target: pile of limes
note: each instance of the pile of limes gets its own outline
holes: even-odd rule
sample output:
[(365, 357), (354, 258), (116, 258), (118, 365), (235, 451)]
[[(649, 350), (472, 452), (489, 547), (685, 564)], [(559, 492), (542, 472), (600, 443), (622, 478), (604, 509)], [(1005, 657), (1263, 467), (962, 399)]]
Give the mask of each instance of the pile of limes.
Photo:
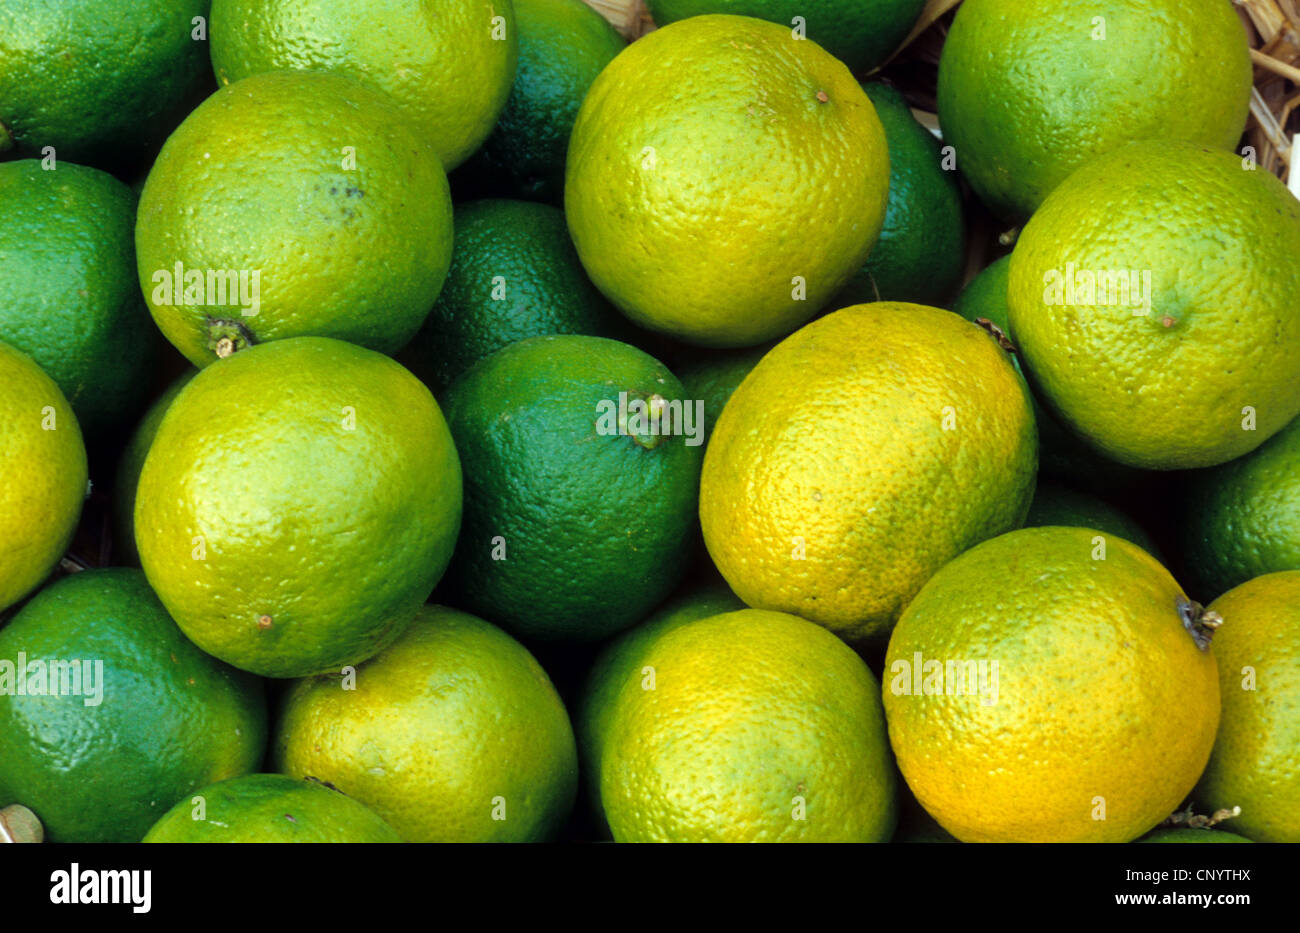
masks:
[[(1250, 40), (1229, 0), (968, 0), (937, 20), (923, 0), (648, 0), (655, 27), (625, 37), (580, 0), (11, 0), (0, 5), (0, 290), (0, 839), (68, 841), (1300, 841), (1300, 203), (1242, 142), (1253, 89)], [(921, 32), (942, 48), (936, 75), (895, 62)]]

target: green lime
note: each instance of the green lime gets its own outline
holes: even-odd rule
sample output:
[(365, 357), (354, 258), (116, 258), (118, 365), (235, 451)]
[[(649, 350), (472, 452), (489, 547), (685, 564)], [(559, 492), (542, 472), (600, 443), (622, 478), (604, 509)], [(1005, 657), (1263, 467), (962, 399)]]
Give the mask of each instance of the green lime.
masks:
[(201, 788), (175, 805), (149, 831), (142, 841), (151, 843), (401, 843), (401, 837), (377, 815), (357, 801), (318, 782), (300, 780), (277, 774), (249, 774)]
[(116, 568), (78, 572), (40, 591), (0, 632), (0, 802), (20, 802), (35, 812), (54, 842), (136, 842), (178, 798), (205, 784), (253, 771), (262, 761), (268, 735), (261, 682), (204, 654), (180, 632), (138, 570)]
[(474, 363), (509, 344), (529, 337), (553, 334), (584, 334), (617, 338), (631, 330), (626, 321), (589, 282), (570, 240), (562, 211), (549, 205), (509, 200), (486, 200), (457, 205), (451, 268), (438, 300), (416, 337), (398, 357), (438, 395)]
[(943, 46), (938, 75), (938, 113), (946, 141), (956, 148), (961, 170), (980, 199), (1006, 220), (1026, 220), (1057, 185), (1082, 165), (1133, 140), (1181, 141), (1226, 149), (1234, 148), (1246, 124), (1252, 81), (1250, 51), (1242, 24), (1232, 4), (1219, 0), (966, 0), (959, 8)]
[(10, 214), (0, 233), (0, 288), (6, 299), (0, 306), (0, 339), (31, 356), (59, 385), (87, 435), (98, 436), (139, 414), (152, 374), (157, 336), (141, 297), (135, 269), (134, 242), (136, 199), (125, 185), (103, 172), (62, 161), (55, 171), (45, 171), (35, 159), (0, 164), (0, 197)]
[(152, 404), (136, 427), (117, 464), (111, 498), (115, 563), (139, 566), (139, 555), (135, 544), (134, 519), (136, 493), (143, 465), (163, 417), (171, 404), (180, 392), (198, 372), (192, 369), (176, 379)]
[(647, 5), (656, 24), (663, 26), (681, 19), (706, 14), (734, 14), (768, 20), (792, 29), (792, 33), (815, 42), (841, 60), (856, 73), (864, 73), (883, 63), (909, 33), (925, 5), (925, 0), (826, 0), (813, 4), (792, 0), (647, 0)]
[(525, 648), (502, 631), (474, 616), (439, 606), (426, 606), (400, 639), (372, 659), (358, 666), (351, 681), (332, 674), (298, 681), (285, 698), (273, 750), (276, 768), (297, 777), (314, 777), (367, 804), (410, 842), (524, 842), (551, 839), (572, 809), (577, 787), (577, 757), (571, 725), (561, 700), (543, 669)]
[(298, 338), (245, 349), (197, 374), (164, 414), (141, 471), (134, 517), (136, 542), (146, 574), (182, 630), (204, 650), (240, 668), (274, 678), (302, 676), (361, 662), (397, 638), (429, 595), (451, 556), (461, 512), (460, 466), (445, 421), (429, 391), (399, 364), (375, 352), (326, 338)]
[(1048, 526), (1064, 526), (1088, 528), (1115, 535), (1137, 545), (1158, 558), (1159, 552), (1154, 543), (1140, 525), (1125, 513), (1102, 499), (1049, 480), (1039, 480), (1025, 523), (1025, 527)]
[(88, 464), (82, 436), (71, 407), (56, 384), (30, 357), (0, 342), (0, 478), (0, 612), (13, 605), (38, 586), (56, 566), (73, 537), (88, 490)]
[(553, 202), (561, 201), (568, 141), (581, 103), (598, 74), (626, 45), (622, 38), (601, 15), (580, 0), (512, 0), (519, 43), (518, 66), (507, 102), (487, 140), (451, 180), (455, 187), (463, 181), (485, 193)]
[(255, 74), (293, 69), (333, 72), (355, 78), (386, 92), (401, 108), (407, 121), (431, 143), (449, 172), (486, 138), (508, 97), (516, 65), (518, 39), (510, 0), (212, 0), (212, 61), (219, 83), (226, 85)]
[(10, 149), (21, 156), (44, 156), (43, 148), (53, 146), (60, 160), (110, 165), (131, 161), (177, 124), (188, 100), (208, 82), (208, 48), (194, 19), (207, 16), (210, 0), (8, 0), (0, 6), (0, 153)]
[(704, 404), (704, 440), (706, 444), (727, 402), (749, 373), (775, 344), (766, 343), (757, 346), (737, 349), (687, 348), (674, 371), (682, 383), (688, 398), (702, 400)]
[(477, 364), (451, 387), (444, 399), (449, 424), (462, 459), (465, 481), (464, 525), (447, 578), (449, 599), (523, 637), (544, 640), (597, 640), (636, 623), (677, 585), (689, 561), (702, 449), (699, 417), (677, 379), (658, 361), (630, 345), (599, 337), (549, 336), (514, 343)]
[(966, 243), (962, 197), (954, 165), (946, 169), (939, 141), (913, 117), (905, 98), (889, 85), (865, 82), (863, 86), (884, 128), (889, 152), (889, 197), (881, 235), (863, 267), (831, 302), (833, 308), (884, 300), (946, 306), (960, 284), (965, 262)]
[(1186, 474), (1182, 510), (1182, 534), (1188, 566), (1204, 597), (1213, 598), (1253, 578), (1278, 571), (1300, 570), (1300, 419), (1296, 419), (1250, 454), (1219, 466)]
[(340, 75), (289, 72), (258, 75), (220, 90), (197, 108), (167, 141), (151, 171), (140, 201), (136, 238), (139, 281), (160, 330), (194, 364), (201, 367), (245, 345), (302, 335), (335, 337), (387, 353), (397, 352), (415, 334), (438, 294), (449, 266), (452, 242), (452, 211), (446, 177), (434, 151), (410, 128), (387, 96)]

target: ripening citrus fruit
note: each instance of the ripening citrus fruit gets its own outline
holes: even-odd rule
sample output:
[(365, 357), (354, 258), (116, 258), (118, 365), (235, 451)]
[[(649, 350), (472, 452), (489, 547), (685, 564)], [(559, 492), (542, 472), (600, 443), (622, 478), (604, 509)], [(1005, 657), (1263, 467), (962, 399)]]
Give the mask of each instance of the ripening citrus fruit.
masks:
[(1300, 842), (1300, 571), (1287, 571), (1260, 576), (1224, 594), (1209, 607), (1224, 619), (1215, 641), (1222, 698), (1222, 720), (1212, 756), (1193, 797), (1201, 809), (1211, 811), (1241, 807), (1241, 813), (1230, 822), (1231, 829), (1257, 842)]
[(224, 85), (255, 74), (293, 69), (332, 72), (358, 79), (387, 93), (401, 107), (405, 118), (431, 143), (449, 172), (486, 138), (508, 96), (516, 65), (517, 43), (511, 0), (216, 0), (212, 2), (212, 61), (218, 80)]
[(162, 814), (180, 798), (206, 784), (249, 772), (261, 763), (266, 744), (266, 712), (260, 681), (204, 654), (180, 632), (137, 569), (113, 569), (80, 571), (41, 590), (0, 632), (0, 801), (22, 803), (36, 813), (54, 842), (137, 842)]
[(708, 346), (748, 346), (786, 334), (813, 316), (865, 261), (880, 232), (888, 199), (889, 161), (884, 131), (869, 99), (844, 65), (810, 41), (796, 39), (789, 28), (747, 17), (709, 15), (690, 18), (647, 34), (620, 53), (593, 84), (574, 125), (566, 169), (565, 212), (579, 255), (596, 285), (638, 325)]
[(1234, 148), (1245, 126), (1252, 80), (1251, 59), (1243, 25), (1227, 0), (968, 0), (960, 7), (944, 43), (938, 77), (938, 111), (946, 142), (955, 146), (962, 171), (981, 200), (1004, 218), (1024, 220), (1073, 170), (1127, 142), (1145, 139), (1183, 141), (1226, 149)]
[(500, 630), (478, 618), (440, 606), (427, 606), (398, 642), (356, 669), (354, 682), (345, 689), (337, 673), (299, 681), (286, 696), (273, 750), (276, 767), (292, 776), (317, 778), (360, 800), (386, 820), (407, 842), (540, 842), (554, 835), (571, 810), (577, 788), (577, 757), (571, 725), (562, 702), (543, 669), (523, 646)]
[(1182, 503), (1182, 534), (1187, 562), (1204, 598), (1213, 598), (1255, 577), (1284, 570), (1300, 570), (1300, 417), (1249, 454), (1214, 468), (1187, 474), (1185, 494)]
[(709, 553), (731, 587), (749, 606), (796, 613), (856, 642), (885, 636), (905, 605), (934, 571), (969, 546), (1020, 525), (1033, 492), (1037, 444), (1028, 393), (1006, 354), (988, 333), (947, 311), (902, 303), (877, 303), (842, 309), (808, 325), (769, 351), (729, 399), (710, 439), (701, 479), (700, 516)]
[(1219, 718), (1219, 683), (1207, 628), (1170, 574), (1150, 556), (1124, 539), (1081, 528), (1025, 528), (977, 545), (937, 572), (908, 606), (891, 636), (882, 680), (890, 740), (905, 780), (920, 802), (944, 828), (964, 842), (1130, 842), (1162, 822), (1187, 796), (1208, 760)]
[(703, 440), (697, 411), (674, 376), (661, 363), (632, 346), (604, 338), (564, 335), (537, 337), (511, 344), (472, 367), (443, 395), (448, 421), (461, 457), (465, 480), (465, 521), (446, 580), (448, 599), (524, 638), (557, 641), (595, 641), (636, 623), (677, 586), (689, 561)]
[(76, 419), (60, 389), (30, 357), (0, 342), (0, 478), (0, 611), (10, 607), (38, 586), (56, 566), (73, 537), (87, 492), (88, 472), (86, 452)]
[(0, 198), (10, 215), (0, 231), (0, 290), (6, 297), (0, 308), (0, 339), (31, 356), (60, 387), (87, 436), (102, 436), (140, 413), (152, 374), (158, 339), (142, 299), (135, 270), (134, 241), (136, 199), (128, 187), (102, 171), (65, 162), (47, 172), (37, 160), (0, 163)]
[(137, 490), (134, 533), (142, 564), (159, 596), (185, 633), (204, 650), (240, 668), (271, 677), (305, 676), (360, 662), (397, 638), (430, 594), (450, 558), (460, 519), (461, 489), (458, 458), (442, 414), (426, 388), (400, 365), (375, 352), (326, 338), (299, 338), (249, 348), (198, 373), (169, 406), (146, 457)]
[(1011, 258), (1009, 288), (1010, 325), (1027, 373), (1045, 401), (1069, 427), (1107, 457), (1150, 470), (1213, 466), (1250, 452), (1300, 413), (1300, 204), (1274, 175), (1251, 167), (1230, 153), (1184, 143), (1132, 143), (1090, 162), (1058, 187), (1023, 229)]
[(402, 842), (400, 836), (378, 816), (355, 800), (320, 783), (273, 774), (249, 774), (195, 790), (192, 795), (180, 801), (151, 828), (142, 841), (152, 843), (368, 843)]
[(207, 44), (196, 36), (195, 18), (207, 15), (209, 0), (8, 0), (0, 6), (0, 153), (10, 150), (24, 156), (44, 156), (43, 148), (54, 147), (58, 159), (116, 167), (129, 165), (183, 117), (186, 102), (209, 82)]
[(197, 108), (167, 141), (149, 175), (140, 200), (136, 239), (139, 281), (159, 329), (192, 363), (201, 367), (244, 346), (292, 336), (331, 336), (386, 353), (397, 352), (415, 334), (439, 293), (451, 259), (452, 210), (446, 177), (433, 149), (411, 129), (388, 96), (340, 75), (287, 72), (257, 75), (220, 90)]
[(785, 613), (746, 609), (661, 628), (644, 638), (631, 637), (635, 652), (615, 669), (619, 682), (592, 698), (603, 705), (591, 735), (600, 801), (616, 842), (668, 842), (887, 841), (897, 820), (896, 786), (875, 676), (852, 650), (824, 629)]
[(844, 62), (855, 73), (868, 71), (881, 64), (900, 44), (916, 21), (926, 0), (820, 0), (812, 5), (798, 0), (647, 0), (647, 5), (656, 24), (664, 26), (675, 21), (704, 14), (737, 14), (771, 21), (790, 29), (792, 23), (798, 25), (804, 35)]

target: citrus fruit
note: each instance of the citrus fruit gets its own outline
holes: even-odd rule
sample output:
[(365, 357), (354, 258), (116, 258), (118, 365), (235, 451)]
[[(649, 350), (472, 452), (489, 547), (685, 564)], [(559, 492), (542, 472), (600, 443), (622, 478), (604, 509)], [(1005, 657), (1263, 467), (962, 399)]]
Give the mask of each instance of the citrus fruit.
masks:
[(944, 43), (938, 74), (938, 109), (945, 140), (956, 147), (960, 168), (981, 201), (1008, 220), (1025, 220), (1073, 170), (1129, 141), (1149, 139), (1187, 142), (1226, 149), (1234, 147), (1245, 127), (1253, 72), (1245, 32), (1231, 4), (1220, 0), (1060, 0), (1046, 5), (1039, 0), (967, 0), (959, 9)]
[(883, 300), (938, 305), (949, 301), (960, 284), (965, 262), (965, 227), (961, 193), (955, 170), (946, 170), (939, 142), (913, 116), (905, 99), (896, 89), (881, 83), (864, 83), (863, 88), (872, 102), (886, 134), (889, 156), (889, 183), (888, 204), (880, 236), (862, 268), (833, 300), (833, 307)]
[(431, 143), (448, 172), (462, 161), (487, 137), (508, 96), (516, 67), (517, 39), (511, 0), (296, 0), (212, 0), (212, 62), (219, 82), (224, 85), (260, 73), (296, 69), (337, 73), (361, 80), (387, 93), (401, 107), (406, 119)]
[(775, 344), (765, 343), (757, 346), (736, 349), (688, 348), (674, 372), (681, 381), (688, 398), (702, 400), (704, 404), (704, 440), (706, 444), (721, 413), (731, 396), (747, 375)]
[(845, 63), (853, 72), (864, 72), (878, 66), (898, 47), (920, 15), (926, 0), (835, 0), (813, 4), (800, 3), (796, 0), (646, 0), (655, 23), (661, 26), (683, 19), (704, 14), (737, 14), (771, 21), (790, 29), (794, 25), (799, 26), (801, 35), (815, 42)]
[[(1039, 435), (1039, 473), (1098, 493), (1109, 493), (1135, 485), (1144, 474), (1140, 471), (1104, 458), (1069, 431), (1040, 403), (1036, 395), (1030, 391)], [(953, 312), (973, 322), (983, 317), (1001, 330), (1015, 347), (1015, 336), (1010, 327), (1007, 293), (1011, 258), (1007, 255), (995, 260), (966, 285), (953, 305)], [(1022, 372), (1018, 350), (1012, 358), (1017, 370)]]
[(1011, 259), (1009, 286), (1010, 324), (1028, 376), (1062, 420), (1105, 456), (1150, 470), (1211, 466), (1247, 454), (1300, 413), (1300, 217), (1300, 204), (1274, 175), (1248, 168), (1233, 154), (1183, 143), (1133, 143), (1091, 161), (1056, 189), (1022, 231)]
[(266, 741), (266, 713), (260, 682), (209, 657), (184, 637), (136, 569), (86, 570), (53, 583), (28, 602), (0, 632), (0, 801), (22, 803), (38, 815), (51, 842), (136, 842), (177, 799), (204, 784), (249, 772), (261, 763)]
[(576, 793), (577, 758), (568, 714), (545, 672), (524, 647), (495, 627), (471, 615), (439, 606), (426, 606), (400, 640), (355, 670), (355, 684), (344, 689), (337, 674), (302, 680), (286, 695), (273, 752), (277, 768), (293, 776), (318, 778), (366, 804), (388, 822), (407, 842), (482, 842), (541, 841), (553, 836), (569, 813)]
[(139, 555), (135, 545), (134, 516), (136, 493), (143, 465), (163, 417), (174, 399), (198, 371), (192, 369), (176, 379), (152, 404), (136, 427), (120, 457), (115, 472), (111, 498), (115, 563), (139, 566)]
[(731, 587), (751, 607), (791, 612), (824, 625), (851, 642), (866, 642), (886, 635), (903, 607), (936, 569), (973, 544), (1021, 525), (1032, 495), (1037, 447), (1031, 408), (1023, 383), (997, 342), (987, 333), (947, 311), (902, 303), (878, 303), (842, 309), (808, 325), (770, 350), (730, 398), (711, 436), (701, 479), (700, 516), (710, 556)]
[(88, 468), (85, 448), (75, 416), (57, 385), (26, 355), (0, 342), (0, 475), (5, 479), (0, 485), (0, 611), (14, 604), (38, 586), (55, 567), (72, 539), (88, 489)]
[(1025, 527), (1062, 526), (1090, 528), (1121, 537), (1145, 550), (1149, 554), (1158, 557), (1158, 550), (1141, 525), (1124, 512), (1104, 500), (1053, 481), (1039, 479), (1025, 522)]
[(789, 28), (743, 16), (695, 16), (650, 33), (619, 54), (593, 83), (574, 124), (566, 167), (565, 212), (580, 257), (595, 284), (635, 323), (695, 343), (712, 346), (748, 346), (786, 334), (816, 314), (862, 264), (875, 243), (885, 215), (890, 163), (884, 131), (869, 99), (843, 65), (812, 42), (793, 38)]
[(1241, 813), (1231, 821), (1232, 830), (1257, 842), (1300, 842), (1300, 571), (1286, 571), (1257, 577), (1219, 597), (1209, 607), (1224, 619), (1215, 641), (1222, 698), (1222, 719), (1214, 750), (1193, 798), (1201, 807), (1212, 811), (1240, 807)]
[(9, 0), (0, 6), (0, 152), (9, 150), (23, 156), (44, 155), (43, 148), (53, 146), (60, 160), (113, 164), (140, 154), (160, 131), (165, 134), (181, 116), (188, 99), (203, 89), (208, 67), (207, 43), (196, 39), (194, 18), (207, 15), (209, 0)]
[(568, 335), (532, 338), (512, 344), (477, 364), (448, 390), (444, 398), (447, 419), (462, 459), (465, 481), (464, 523), (453, 562), (447, 573), (448, 601), (477, 613), (521, 637), (557, 641), (599, 640), (636, 622), (673, 590), (687, 567), (702, 451), (698, 416), (677, 379), (657, 361), (634, 347), (604, 338)]
[(945, 829), (964, 842), (1130, 842), (1159, 824), (1186, 798), (1208, 760), (1219, 718), (1219, 684), (1206, 628), (1170, 574), (1148, 554), (1123, 539), (1080, 528), (1045, 527), (1017, 530), (973, 547), (937, 572), (908, 606), (891, 636), (882, 680), (890, 740), (904, 778), (922, 805)]
[(139, 281), (159, 329), (194, 365), (204, 366), (233, 348), (286, 337), (309, 335), (340, 338), (387, 353), (397, 352), (415, 334), (437, 296), (451, 259), (452, 213), (447, 181), (436, 156), (383, 94), (338, 75), (287, 72), (254, 76), (218, 91), (195, 110), (167, 141), (150, 173), (140, 201), (136, 238)]
[(512, 200), (483, 200), (458, 205), (454, 214), (455, 236), (450, 271), (442, 291), (418, 334), (398, 358), (439, 395), (462, 373), (479, 360), (509, 344), (533, 336), (566, 333), (617, 337), (632, 329), (589, 281), (569, 238), (562, 211), (548, 205)]
[(401, 837), (379, 817), (359, 802), (318, 782), (300, 780), (277, 774), (251, 774), (230, 779), (196, 790), (191, 798), (182, 799), (151, 828), (142, 841), (149, 843), (401, 843)]
[(463, 178), (493, 194), (547, 201), (562, 201), (566, 153), (572, 128), (583, 99), (602, 69), (626, 46), (622, 38), (601, 15), (580, 0), (511, 0), (518, 34), (518, 64), (510, 94), (490, 135), (451, 181), (457, 186)]
[(1207, 598), (1212, 598), (1259, 575), (1286, 570), (1300, 570), (1300, 417), (1246, 456), (1216, 467), (1187, 474), (1182, 509), (1182, 538), (1190, 571)]
[(597, 721), (596, 750), (600, 799), (614, 839), (620, 842), (888, 841), (896, 825), (896, 787), (876, 680), (856, 653), (824, 629), (785, 613), (746, 609), (661, 628), (650, 637), (637, 639), (635, 657), (626, 657), (618, 686), (598, 699), (608, 707)]
[(1171, 828), (1157, 830), (1135, 841), (1142, 843), (1250, 843), (1252, 840), (1228, 831), (1196, 828)]
[(0, 308), (0, 339), (31, 356), (59, 385), (87, 435), (101, 434), (139, 413), (152, 373), (156, 334), (140, 296), (134, 258), (135, 197), (125, 185), (103, 172), (63, 161), (55, 171), (45, 171), (37, 160), (0, 163), (0, 198), (11, 213), (0, 234), (0, 288), (7, 298)]
[(134, 519), (137, 548), (151, 584), (185, 633), (204, 650), (240, 668), (271, 677), (305, 676), (360, 662), (396, 639), (429, 595), (449, 560), (459, 523), (461, 494), (459, 462), (442, 414), (426, 388), (400, 365), (377, 353), (327, 338), (298, 338), (245, 349), (198, 374), (173, 401), (160, 423), (140, 475)]

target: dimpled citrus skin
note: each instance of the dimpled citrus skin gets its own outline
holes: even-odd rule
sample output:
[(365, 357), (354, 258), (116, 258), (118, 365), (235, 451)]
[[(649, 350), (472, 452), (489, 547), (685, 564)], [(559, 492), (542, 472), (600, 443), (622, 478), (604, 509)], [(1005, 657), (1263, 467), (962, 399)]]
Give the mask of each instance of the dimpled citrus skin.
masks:
[[(388, 353), (396, 352), (415, 334), (438, 294), (451, 261), (452, 210), (446, 177), (433, 150), (409, 127), (391, 99), (346, 77), (328, 74), (282, 73), (258, 75), (220, 90), (197, 108), (167, 141), (151, 171), (141, 196), (136, 232), (138, 278), (155, 320), (166, 337), (197, 367), (216, 360), (209, 318), (234, 321), (257, 342), (302, 335), (335, 337)], [(244, 314), (244, 305), (203, 291), (207, 304), (167, 304), (157, 273), (173, 274), (177, 261), (188, 271), (260, 271), (260, 306), (255, 314)]]
[(341, 73), (366, 82), (390, 94), (434, 147), (448, 172), (466, 158), (488, 135), (509, 94), (516, 67), (517, 43), (511, 0), (214, 0), (212, 12), (212, 60), (219, 83), (227, 84), (256, 73), (294, 69)]
[(19, 651), (26, 654), (29, 687), (35, 660), (45, 660), (52, 679), (55, 661), (78, 662), (84, 676), (89, 661), (91, 680), (60, 682), (60, 696), (0, 694), (0, 801), (22, 803), (34, 811), (54, 842), (137, 842), (164, 811), (201, 785), (250, 772), (262, 762), (267, 740), (267, 714), (261, 681), (213, 659), (184, 637), (137, 569), (111, 568), (82, 571), (50, 584), (28, 602), (0, 632), (0, 657), (17, 666)]
[(731, 587), (751, 607), (793, 612), (856, 642), (885, 636), (903, 607), (935, 570), (972, 544), (1021, 525), (1033, 493), (1037, 443), (1027, 391), (1004, 351), (989, 334), (947, 311), (901, 303), (879, 303), (845, 308), (804, 327), (771, 350), (732, 395), (710, 438), (701, 481), (700, 516), (709, 553)]
[(195, 819), (196, 806), (189, 797), (179, 802), (152, 827), (142, 841), (148, 843), (401, 843), (402, 839), (383, 820), (359, 802), (319, 783), (270, 774), (253, 774), (224, 781), (195, 791), (192, 796), (203, 798), (203, 819)]
[[(1238, 155), (1183, 143), (1134, 143), (1089, 163), (1059, 187), (1023, 229), (1011, 258), (1009, 289), (1010, 324), (1028, 376), (1061, 419), (1105, 456), (1149, 470), (1215, 466), (1251, 451), (1300, 413), (1300, 206), (1275, 176), (1261, 170), (1247, 171)], [(1132, 305), (1063, 303), (1067, 296), (1048, 293), (1052, 271), (1063, 277), (1071, 263), (1076, 271), (1150, 273), (1151, 309), (1135, 316)], [(1248, 407), (1253, 412), (1254, 430), (1243, 429)]]
[(75, 416), (57, 385), (26, 355), (0, 342), (0, 478), (0, 611), (9, 608), (41, 583), (59, 561), (74, 534), (87, 493), (88, 471), (86, 452)]
[(200, 373), (182, 390), (164, 416), (145, 461), (137, 490), (135, 533), (141, 561), (152, 585), (186, 634), (204, 650), (240, 668), (271, 677), (305, 676), (360, 662), (396, 638), (428, 597), (449, 560), (459, 526), (461, 489), (459, 461), (442, 414), (426, 388), (400, 365), (377, 353), (326, 338), (299, 338), (245, 349)]
[(566, 172), (565, 211), (578, 253), (596, 285), (636, 323), (698, 344), (743, 347), (786, 334), (813, 316), (863, 263), (879, 235), (887, 203), (889, 164), (884, 131), (869, 99), (845, 67), (811, 41), (793, 39), (789, 28), (746, 17), (700, 15), (654, 31), (622, 51), (594, 83), (580, 111), (571, 138)]
[[(1261, 575), (1225, 594), (1209, 606), (1225, 620), (1214, 638), (1222, 695), (1222, 721), (1213, 753), (1193, 797), (1202, 812), (1241, 806), (1241, 814), (1226, 825), (1232, 830), (1257, 842), (1300, 842), (1300, 570)], [(1253, 690), (1244, 688), (1247, 676), (1253, 677)]]
[(1228, 0), (1014, 0), (969, 0), (961, 5), (945, 42), (938, 74), (938, 109), (945, 140), (956, 147), (961, 170), (982, 201), (1007, 219), (1026, 219), (1074, 169), (1128, 141), (1152, 138), (1184, 140), (1230, 150), (1244, 130), (1253, 75), (1244, 28)]
[(356, 670), (355, 689), (342, 690), (337, 675), (299, 681), (286, 696), (273, 750), (275, 766), (290, 775), (322, 779), (369, 806), (410, 842), (524, 842), (550, 839), (567, 817), (576, 796), (578, 762), (572, 729), (562, 702), (543, 669), (522, 645), (484, 620), (443, 606), (427, 606), (399, 641)]
[[(1202, 652), (1184, 626), (1176, 607), (1181, 588), (1159, 562), (1119, 537), (1104, 536), (1105, 558), (1096, 560), (1098, 530), (1048, 527), (1023, 529), (977, 545), (937, 572), (906, 609), (890, 641), (882, 680), (890, 740), (905, 780), (920, 802), (944, 828), (964, 842), (1130, 842), (1157, 825), (1182, 803), (1206, 764), (1219, 720), (1219, 687), (1213, 651)], [(924, 662), (988, 662), (989, 706), (978, 695), (938, 692), (933, 681), (917, 695), (910, 669), (918, 653)], [(996, 697), (992, 690), (992, 661), (998, 662)]]
[(134, 156), (178, 120), (187, 97), (202, 88), (208, 61), (206, 42), (194, 40), (194, 18), (207, 15), (210, 0), (8, 0), (0, 6), (0, 151), (9, 135), (21, 155), (43, 156), (42, 148), (53, 145), (60, 160), (114, 163), (127, 153)]
[[(878, 842), (890, 839), (897, 819), (896, 783), (887, 745), (877, 680), (853, 651), (825, 630), (788, 614), (748, 609), (714, 616), (667, 629), (645, 646), (611, 702), (599, 763), (600, 797), (616, 842)], [(653, 671), (654, 689), (645, 689), (646, 667)]]
[(1300, 570), (1300, 419), (1296, 419), (1249, 454), (1225, 464), (1186, 476), (1187, 490), (1182, 506), (1182, 535), (1188, 565), (1205, 599), (1213, 598), (1259, 575), (1287, 570)]

